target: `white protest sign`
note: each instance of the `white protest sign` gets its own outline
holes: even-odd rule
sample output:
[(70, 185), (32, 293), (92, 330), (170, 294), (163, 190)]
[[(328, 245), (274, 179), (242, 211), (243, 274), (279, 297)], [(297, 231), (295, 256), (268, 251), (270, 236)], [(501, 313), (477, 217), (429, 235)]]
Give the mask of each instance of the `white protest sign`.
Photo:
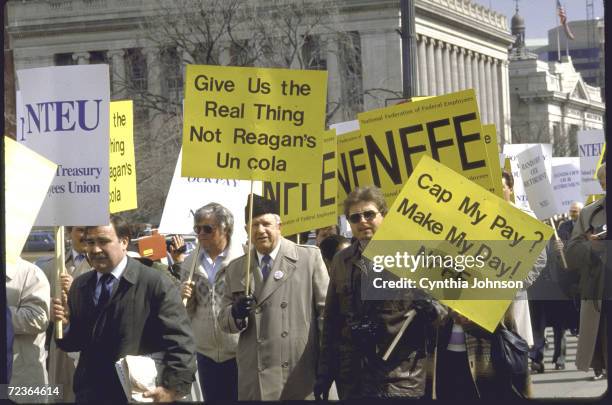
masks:
[(360, 129), (358, 120), (352, 120), (354, 121), (350, 121), (342, 122), (330, 125), (330, 129), (335, 129), (336, 131), (336, 135), (340, 135), (346, 133), (359, 130)]
[(521, 173), (521, 177), (526, 195), (527, 194), (530, 207), (534, 212), (537, 218), (541, 220), (549, 219), (555, 215), (564, 212), (557, 205), (551, 184), (550, 179), (547, 175), (544, 159), (544, 153), (541, 145), (535, 145), (525, 150), (517, 155), (517, 162)]
[(571, 203), (576, 202), (583, 202), (585, 199), (581, 192), (581, 179), (579, 158), (568, 158), (562, 157), (558, 158), (554, 157), (552, 160), (552, 185), (556, 200), (560, 208), (565, 212), (569, 211)]
[[(531, 147), (539, 144), (504, 144), (503, 153), (507, 159), (509, 158), (511, 166), (511, 171), (514, 178), (514, 188), (515, 204), (519, 207), (529, 210), (530, 208), (527, 196), (525, 192), (516, 156), (521, 152)], [(551, 178), (551, 172), (552, 144), (541, 144), (543, 149), (547, 176)]]
[(107, 224), (109, 220), (109, 71), (108, 65), (94, 65), (60, 66), (20, 70), (16, 72), (21, 96), (21, 104), (16, 110), (21, 112), (18, 125), (17, 141), (40, 154), (58, 165), (55, 176), (35, 223), (36, 226), (83, 225)]
[[(181, 177), (182, 149), (179, 154), (173, 177), (164, 207), (158, 232), (165, 234), (193, 234), (193, 215), (196, 210), (208, 203), (215, 202), (224, 206), (230, 210), (234, 217), (234, 228), (232, 242), (246, 243), (247, 237), (244, 216), (245, 208), (250, 189), (250, 181), (185, 177)], [(261, 182), (254, 182), (254, 193), (261, 196)]]
[(603, 130), (587, 130), (585, 131), (578, 131), (577, 135), (579, 156), (580, 160), (581, 180), (582, 194), (587, 196), (597, 194), (602, 194), (603, 191), (598, 181), (595, 177), (595, 173), (605, 140), (605, 138)]

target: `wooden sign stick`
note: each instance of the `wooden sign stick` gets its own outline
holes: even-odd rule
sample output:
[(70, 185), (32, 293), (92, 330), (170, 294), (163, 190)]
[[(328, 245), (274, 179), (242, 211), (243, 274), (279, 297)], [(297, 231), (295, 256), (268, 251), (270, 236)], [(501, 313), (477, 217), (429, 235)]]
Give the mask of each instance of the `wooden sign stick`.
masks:
[[(65, 262), (64, 239), (64, 226), (57, 226), (55, 229), (55, 283), (54, 287), (55, 293), (55, 297), (59, 299), (63, 304), (62, 296), (61, 275), (65, 274)], [(63, 339), (63, 323), (60, 319), (54, 322), (56, 340)]]

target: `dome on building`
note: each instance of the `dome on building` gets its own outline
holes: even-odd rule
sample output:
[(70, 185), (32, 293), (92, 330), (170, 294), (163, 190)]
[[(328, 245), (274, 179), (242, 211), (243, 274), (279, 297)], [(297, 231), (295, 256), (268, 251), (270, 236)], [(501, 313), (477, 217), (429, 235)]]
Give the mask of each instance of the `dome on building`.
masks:
[(518, 9), (516, 13), (512, 18), (511, 21), (511, 31), (514, 33), (519, 30), (524, 30), (525, 28), (525, 21), (523, 17), (518, 14)]

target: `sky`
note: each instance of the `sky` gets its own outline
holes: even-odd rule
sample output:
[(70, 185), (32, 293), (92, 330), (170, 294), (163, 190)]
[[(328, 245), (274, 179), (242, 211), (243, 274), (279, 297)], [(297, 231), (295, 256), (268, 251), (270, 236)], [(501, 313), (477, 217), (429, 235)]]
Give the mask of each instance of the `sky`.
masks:
[[(557, 26), (556, 0), (519, 0), (519, 14), (525, 19), (527, 39), (546, 38), (548, 30)], [(491, 8), (496, 11), (508, 17), (508, 24), (515, 13), (515, 0), (472, 0), (473, 2), (478, 3)], [(561, 0), (562, 5), (565, 7), (568, 21), (581, 20), (586, 20), (586, 0)], [(604, 14), (603, 7), (603, 0), (593, 0), (594, 8), (594, 16), (603, 18)]]

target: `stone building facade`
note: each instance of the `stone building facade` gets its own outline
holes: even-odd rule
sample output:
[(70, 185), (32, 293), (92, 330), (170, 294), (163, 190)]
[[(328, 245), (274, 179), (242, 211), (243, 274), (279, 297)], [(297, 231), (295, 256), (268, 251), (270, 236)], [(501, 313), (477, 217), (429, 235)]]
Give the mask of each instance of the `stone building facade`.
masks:
[[(172, 71), (161, 71), (163, 55), (143, 38), (141, 26), (143, 19), (156, 13), (157, 1), (147, 0), (21, 0), (7, 2), (7, 30), (11, 39), (15, 69), (71, 64), (108, 63), (111, 69), (111, 99), (133, 98), (120, 83), (126, 78), (152, 93), (174, 93), (179, 100), (182, 95), (182, 67), (179, 62)], [(469, 88), (476, 89), (483, 123), (496, 123), (500, 143), (509, 142), (511, 131), (508, 50), (514, 39), (509, 31), (506, 17), (468, 0), (416, 0), (417, 88), (420, 95), (438, 95)], [(333, 43), (326, 49), (319, 49), (320, 65), (329, 71), (328, 96), (333, 101), (344, 91), (358, 93), (352, 108), (339, 110), (330, 118), (330, 123), (355, 119), (356, 112), (382, 107), (392, 99), (402, 95), (401, 39), (397, 31), (399, 27), (399, 2), (395, 0), (341, 0), (338, 29), (352, 34), (359, 53), (356, 61), (358, 80), (347, 84), (338, 78), (343, 68)], [(150, 139), (165, 122), (149, 118), (147, 109), (135, 103), (135, 142), (139, 188), (156, 187), (160, 196), (167, 192), (172, 170), (160, 171), (142, 161), (144, 156), (153, 161), (178, 153), (180, 135), (175, 128), (172, 143), (160, 148)], [(229, 64), (232, 57), (228, 53), (219, 59)], [(154, 223), (161, 210), (150, 219)]]

